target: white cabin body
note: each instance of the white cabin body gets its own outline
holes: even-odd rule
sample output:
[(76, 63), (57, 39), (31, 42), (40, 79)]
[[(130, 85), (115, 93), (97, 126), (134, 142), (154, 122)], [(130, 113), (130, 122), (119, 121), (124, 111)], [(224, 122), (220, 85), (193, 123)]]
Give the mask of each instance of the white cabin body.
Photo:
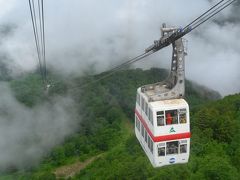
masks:
[(141, 92), (141, 88), (138, 88), (137, 92), (137, 96), (135, 112), (135, 133), (137, 138), (150, 161), (154, 167), (159, 167), (167, 165), (183, 163), (187, 163), (189, 158), (190, 148), (190, 128), (189, 107), (187, 102), (183, 99), (176, 99), (156, 101), (152, 102), (148, 102), (148, 98), (145, 94)]

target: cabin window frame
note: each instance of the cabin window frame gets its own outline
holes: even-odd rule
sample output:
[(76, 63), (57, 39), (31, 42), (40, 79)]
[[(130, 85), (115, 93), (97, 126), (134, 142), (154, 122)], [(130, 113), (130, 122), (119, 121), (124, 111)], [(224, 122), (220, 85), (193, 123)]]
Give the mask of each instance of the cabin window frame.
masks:
[(148, 104), (145, 100), (144, 111), (145, 113), (148, 118)]
[[(165, 143), (161, 143), (157, 145), (157, 155), (158, 157), (169, 156), (174, 155), (187, 154), (188, 152), (188, 141), (186, 140), (179, 140), (181, 141), (177, 140), (177, 141), (175, 140), (173, 141), (166, 141)], [(177, 150), (174, 151), (178, 153), (169, 153), (168, 150), (168, 146), (167, 148), (168, 143), (172, 143), (174, 142), (178, 142)], [(164, 152), (165, 154), (160, 155), (160, 149), (164, 149), (165, 150)], [(184, 149), (184, 153), (181, 148), (182, 146), (186, 147)], [(176, 146), (175, 147), (176, 149)]]
[(147, 139), (148, 137), (148, 144), (147, 142), (148, 145), (149, 150), (150, 148), (150, 136), (148, 134)]
[[(161, 110), (163, 111), (156, 111), (156, 117), (157, 127), (165, 126), (166, 125), (165, 120), (165, 110)], [(164, 123), (161, 125), (159, 125), (158, 120), (159, 116), (160, 117), (164, 119), (160, 120)], [(159, 114), (157, 113), (162, 112), (164, 113)]]
[(135, 123), (138, 130), (140, 133), (140, 121), (138, 117), (136, 115), (135, 118)]
[(145, 101), (143, 97), (141, 97), (141, 110), (144, 112)]
[[(179, 146), (179, 152), (180, 154), (184, 154), (188, 153), (188, 148), (187, 150), (188, 146), (188, 142), (185, 138), (185, 140), (181, 140)], [(181, 146), (185, 146), (185, 152), (182, 152)]]
[(150, 150), (153, 155), (153, 141), (150, 136)]
[(148, 118), (151, 124), (153, 125), (153, 112), (149, 106), (148, 109), (149, 112), (148, 113)]
[(148, 142), (148, 133), (144, 127), (144, 138), (146, 145)]
[[(166, 155), (174, 155), (179, 154), (180, 141), (170, 141), (166, 142)], [(173, 144), (176, 143), (177, 143), (177, 146)], [(173, 146), (171, 148), (171, 150), (169, 146)], [(167, 145), (170, 144), (172, 145)]]
[[(165, 125), (175, 125), (179, 124), (179, 109), (167, 109), (169, 110), (164, 110), (165, 114)], [(167, 118), (167, 114), (169, 114), (170, 113), (172, 119), (172, 123), (169, 124), (167, 123), (168, 119)], [(173, 113), (177, 113), (175, 116), (171, 114)], [(173, 123), (174, 119), (176, 120), (176, 123)]]
[[(160, 157), (165, 157), (166, 155), (166, 143), (159, 143), (157, 146), (157, 156)], [(161, 149), (164, 149), (162, 152)]]
[(145, 129), (142, 123), (141, 124), (141, 134), (144, 139), (144, 129)]
[[(183, 108), (168, 109), (156, 111), (156, 121), (155, 119), (157, 127), (161, 127), (171, 125), (183, 125), (188, 123), (188, 111), (187, 107), (181, 107)], [(177, 115), (173, 116), (170, 117), (175, 118), (176, 118), (174, 123), (174, 120), (172, 120), (172, 123), (168, 124), (167, 121), (167, 113), (172, 113), (171, 116), (173, 113), (177, 113)], [(160, 125), (158, 118), (162, 117), (160, 118), (162, 118), (161, 123), (162, 121), (164, 122)], [(164, 112), (160, 114), (159, 113), (159, 112)], [(184, 120), (181, 119), (183, 118)], [(184, 117), (181, 117), (182, 116)]]
[[(187, 108), (182, 108), (178, 109), (178, 114), (179, 124), (187, 124), (188, 120), (187, 122)], [(185, 116), (185, 122), (181, 122), (180, 115), (181, 115), (184, 114)]]
[[(185, 144), (180, 144), (179, 147), (179, 152), (180, 150), (179, 154), (186, 154), (188, 150), (187, 149), (187, 143)], [(184, 150), (186, 151), (183, 152), (181, 147), (184, 146), (185, 146)]]
[(137, 127), (137, 116), (135, 114), (135, 127)]
[(137, 95), (136, 100), (138, 105), (140, 106), (140, 95), (137, 91)]

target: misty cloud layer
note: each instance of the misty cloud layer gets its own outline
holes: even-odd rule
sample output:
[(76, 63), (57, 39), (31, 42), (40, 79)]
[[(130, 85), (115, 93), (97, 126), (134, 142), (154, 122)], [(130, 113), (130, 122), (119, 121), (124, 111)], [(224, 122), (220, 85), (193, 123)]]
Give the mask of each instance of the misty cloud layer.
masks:
[[(203, 0), (199, 1), (189, 0), (123, 0), (119, 1), (109, 0), (45, 0), (46, 46), (47, 66), (52, 67), (61, 74), (65, 76), (72, 74), (80, 75), (89, 70), (98, 73), (106, 70), (140, 54), (157, 39), (160, 37), (160, 29), (162, 22), (179, 27), (187, 24), (215, 3), (217, 1)], [(31, 109), (18, 102), (6, 83), (0, 83), (0, 169), (11, 167), (25, 167), (37, 164), (40, 160), (52, 147), (62, 142), (65, 137), (73, 132), (76, 126), (74, 108), (74, 102), (69, 98), (58, 97), (51, 103), (42, 104)], [(240, 29), (239, 2), (232, 7), (227, 9), (213, 20), (205, 24), (200, 28), (185, 37), (188, 41), (188, 55), (186, 59), (186, 74), (187, 78), (201, 84), (218, 91), (224, 95), (240, 92), (240, 46), (239, 35)], [(6, 71), (13, 76), (22, 72), (35, 69), (37, 65), (37, 54), (35, 48), (29, 9), (27, 1), (11, 0), (0, 0), (0, 68), (7, 67)], [(138, 63), (132, 66), (147, 69), (153, 67), (170, 68), (171, 46)], [(1, 77), (6, 73), (0, 72)]]
[[(45, 1), (45, 7), (47, 58), (48, 66), (52, 66), (61, 73), (67, 75), (74, 73), (79, 74), (90, 69), (96, 73), (101, 72), (143, 52), (145, 48), (152, 44), (154, 39), (159, 39), (160, 35), (160, 26), (164, 22), (170, 25), (183, 26), (198, 16), (212, 5), (218, 1), (216, 0), (211, 1), (205, 0), (200, 1), (184, 0), (171, 0), (167, 1), (163, 0), (131, 0), (115, 1), (105, 0), (101, 1), (93, 0), (83, 0), (79, 1), (69, 0)], [(237, 67), (240, 65), (240, 41), (237, 41), (240, 32), (239, 11), (239, 3), (235, 3), (233, 7), (228, 8), (214, 19), (204, 25), (196, 31), (185, 37), (189, 40), (188, 47), (188, 55), (186, 61), (186, 74), (187, 78), (219, 91), (224, 95), (234, 93), (240, 91), (240, 83), (235, 82), (240, 78), (240, 72)], [(29, 70), (36, 67), (36, 57), (29, 11), (27, 2), (12, 0), (6, 1), (0, 0), (0, 4), (6, 10), (0, 13), (0, 23), (12, 23), (17, 25), (17, 29), (12, 37), (3, 43), (1, 47), (23, 70)], [(149, 68), (155, 66), (169, 68), (171, 55), (170, 47), (146, 59), (143, 63), (136, 64), (134, 67)]]
[(47, 154), (51, 148), (63, 141), (66, 136), (71, 134), (74, 132), (76, 125), (76, 119), (73, 107), (74, 107), (73, 101), (69, 98), (58, 98), (49, 103), (42, 104), (31, 109), (18, 102), (13, 95), (6, 83), (0, 83), (0, 93), (1, 91), (0, 101), (0, 170), (13, 167), (17, 168), (30, 167), (37, 164), (43, 156)]

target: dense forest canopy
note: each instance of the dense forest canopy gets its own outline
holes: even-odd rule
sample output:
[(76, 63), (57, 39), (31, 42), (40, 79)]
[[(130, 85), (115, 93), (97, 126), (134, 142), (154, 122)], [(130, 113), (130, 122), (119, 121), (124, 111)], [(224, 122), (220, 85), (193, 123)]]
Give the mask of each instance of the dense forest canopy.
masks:
[(47, 97), (43, 92), (41, 88), (41, 79), (35, 73), (26, 75), (19, 79), (10, 81), (11, 87), (14, 90), (16, 98), (22, 103), (29, 107), (33, 107), (46, 101), (50, 101), (57, 96), (71, 96), (74, 100), (76, 104), (77, 112), (81, 118), (76, 117), (78, 124), (77, 130), (71, 135), (66, 138), (64, 142), (55, 147), (44, 157), (39, 165), (20, 169), (10, 166), (2, 172), (0, 179), (55, 179), (54, 170), (58, 167), (79, 161), (83, 161), (98, 155), (98, 158), (72, 178), (77, 179), (170, 179), (240, 179), (240, 94), (228, 96), (222, 99), (218, 93), (186, 80), (186, 100), (189, 102), (191, 111), (191, 130), (192, 134), (191, 143), (191, 152), (189, 164), (166, 166), (166, 167), (154, 169), (138, 143), (134, 135), (134, 112), (136, 89), (142, 85), (163, 80), (168, 74), (167, 70), (154, 68), (149, 70), (136, 69), (134, 70), (123, 70), (102, 81), (96, 82), (82, 89), (76, 87), (91, 81), (104, 75), (104, 73), (94, 76), (87, 76), (65, 80), (57, 78), (55, 75), (51, 74), (51, 81), (55, 82)]

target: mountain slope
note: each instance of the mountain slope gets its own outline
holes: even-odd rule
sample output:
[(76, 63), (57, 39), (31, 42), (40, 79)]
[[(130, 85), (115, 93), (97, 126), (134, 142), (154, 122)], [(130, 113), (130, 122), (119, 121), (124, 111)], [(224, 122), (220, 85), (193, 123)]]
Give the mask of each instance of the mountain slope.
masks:
[[(64, 166), (80, 161), (84, 161), (99, 154), (105, 153), (74, 178), (79, 179), (110, 179), (114, 178), (121, 179), (199, 179), (235, 179), (239, 178), (239, 148), (240, 144), (238, 139), (239, 133), (238, 129), (239, 119), (239, 104), (240, 95), (236, 95), (227, 97), (222, 100), (214, 101), (221, 96), (216, 92), (207, 89), (188, 81), (186, 83), (186, 98), (191, 106), (192, 141), (190, 163), (183, 165), (177, 165), (165, 167), (158, 169), (153, 169), (151, 165), (137, 141), (133, 133), (133, 123), (136, 89), (142, 85), (159, 81), (165, 78), (168, 74), (166, 70), (158, 69), (152, 69), (144, 71), (140, 69), (134, 70), (126, 70), (118, 72), (112, 76), (100, 82), (95, 83), (83, 88), (72, 88), (84, 84), (104, 75), (80, 77), (66, 81), (60, 80), (60, 83), (51, 90), (49, 100), (52, 96), (69, 94), (74, 98), (78, 112), (82, 120), (79, 119), (79, 130), (70, 137), (66, 138), (65, 143), (54, 148), (51, 153), (46, 156), (39, 167), (22, 172), (15, 172), (14, 177), (26, 179), (54, 179), (55, 177), (53, 173), (57, 167)], [(34, 83), (37, 78), (26, 78), (25, 80), (21, 80), (21, 86), (26, 87), (22, 89), (16, 88), (19, 84), (16, 82), (12, 83), (13, 88), (18, 90), (17, 94), (18, 99), (24, 103), (34, 106), (35, 103), (41, 103), (38, 99), (31, 101), (32, 99), (21, 98), (30, 90), (26, 86), (34, 79)], [(35, 93), (39, 93), (39, 91), (33, 91), (30, 97), (37, 97)]]

